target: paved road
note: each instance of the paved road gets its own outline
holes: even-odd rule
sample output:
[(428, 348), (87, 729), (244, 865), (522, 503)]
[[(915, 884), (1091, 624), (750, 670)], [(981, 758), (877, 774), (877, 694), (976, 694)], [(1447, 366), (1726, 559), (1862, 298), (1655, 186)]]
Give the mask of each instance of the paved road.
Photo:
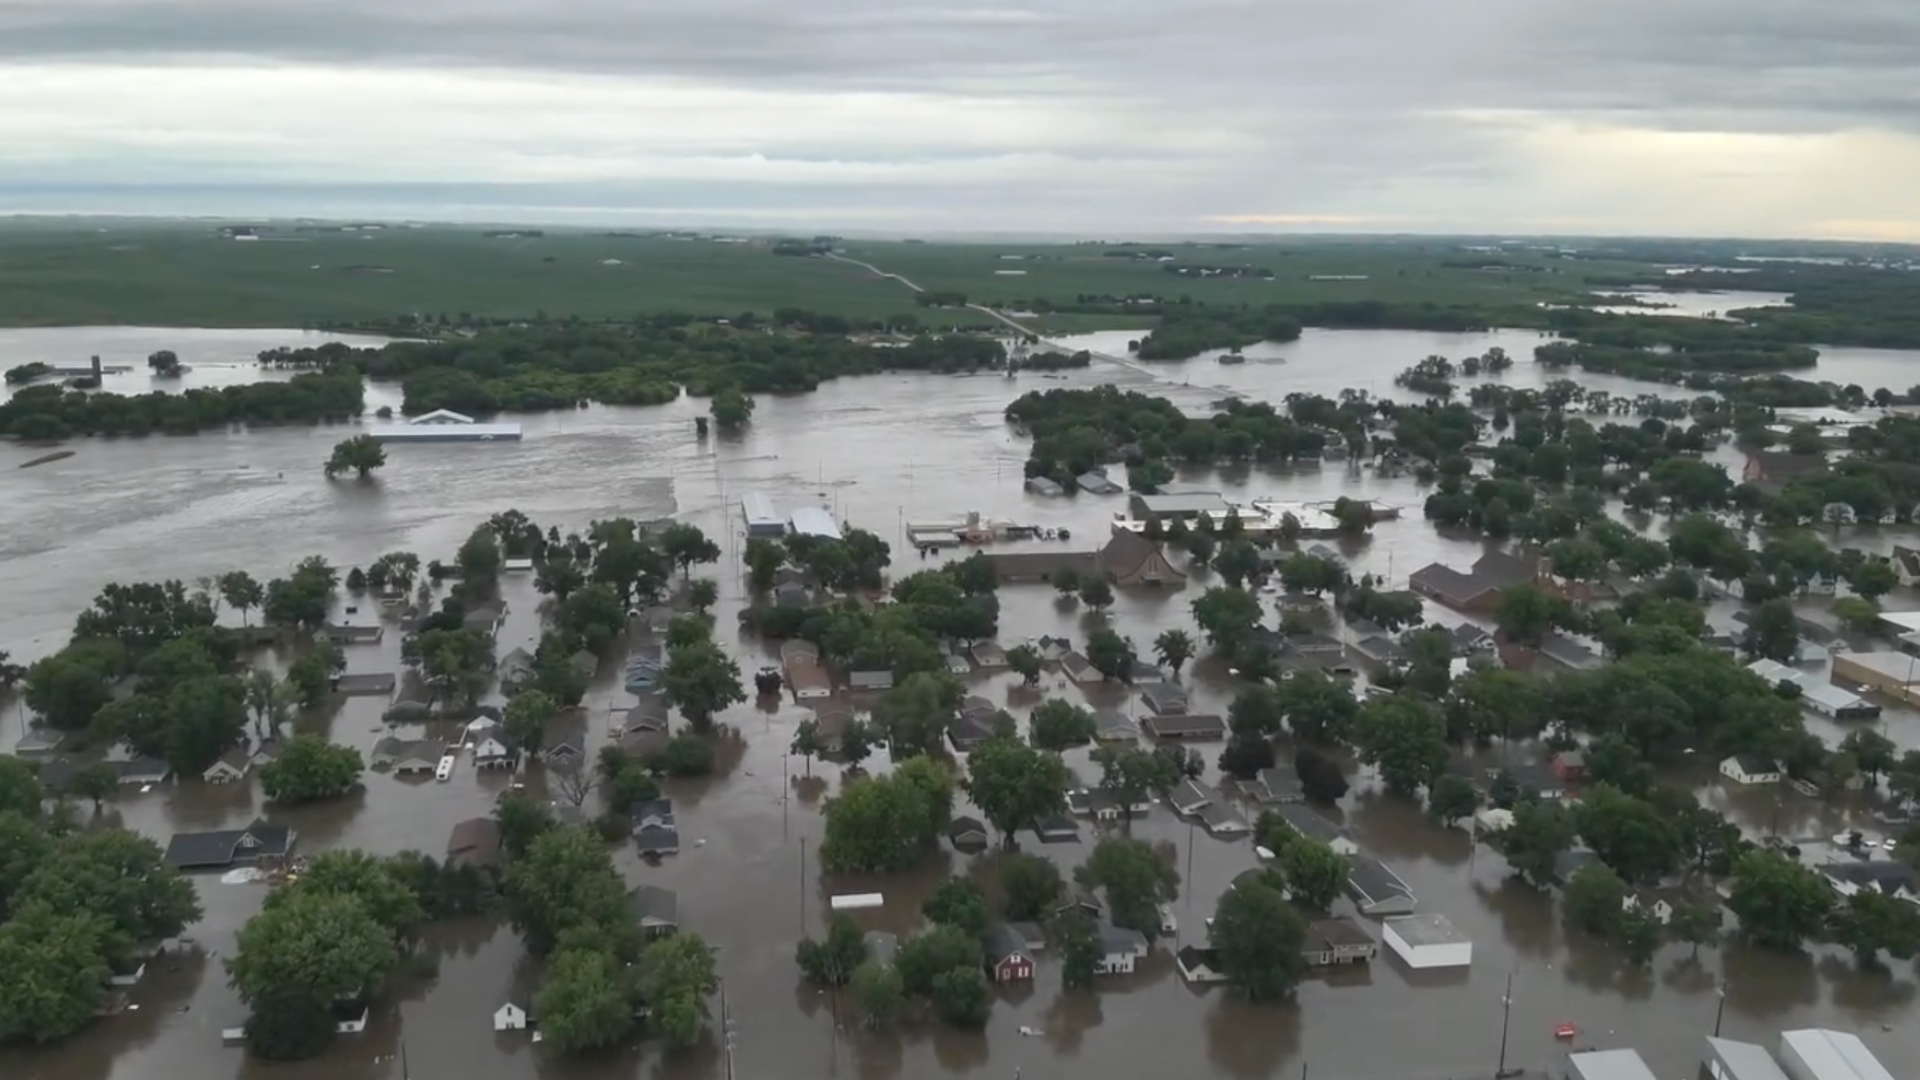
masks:
[[(895, 281), (918, 293), (927, 291), (922, 286), (899, 274), (887, 271), (870, 263), (829, 252), (826, 257), (861, 267), (880, 277)], [(1037, 337), (1033, 330), (1004, 313), (987, 305), (968, 303), (966, 307), (995, 319), (1024, 337)], [(1092, 356), (1146, 373), (1150, 373), (1149, 369), (1127, 357), (1095, 352)], [(1049, 340), (1040, 339), (1039, 344), (1066, 351), (1068, 347)]]

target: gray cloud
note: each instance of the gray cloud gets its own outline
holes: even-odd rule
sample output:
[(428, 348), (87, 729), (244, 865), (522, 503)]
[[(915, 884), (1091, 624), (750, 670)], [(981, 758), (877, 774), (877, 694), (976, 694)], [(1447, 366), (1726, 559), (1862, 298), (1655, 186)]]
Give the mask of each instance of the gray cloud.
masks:
[[(1818, 166), (1771, 143), (1737, 143), (1723, 160), (1699, 146), (1624, 137), (1619, 131), (1807, 136), (1861, 130), (1920, 135), (1920, 2), (1912, 0), (1051, 0), (1042, 4), (955, 0), (461, 0), (13, 0), (0, 6), (0, 64), (25, 70), (75, 62), (103, 69), (161, 68), (136, 90), (99, 84), (35, 99), (82, 125), (128, 117), (128, 130), (84, 139), (0, 122), (0, 180), (57, 186), (103, 159), (125, 162), (130, 179), (248, 178), (294, 168), (304, 149), (273, 145), (270, 119), (202, 115), (209, 100), (233, 111), (244, 106), (181, 89), (213, 68), (259, 68), (265, 86), (284, 64), (343, 68), (336, 88), (301, 107), (323, 123), (350, 109), (369, 124), (458, 120), (476, 110), (524, 125), (523, 148), (475, 146), (484, 181), (537, 180), (551, 170), (629, 175), (632, 193), (708, 168), (715, 191), (824, 183), (842, 194), (835, 206), (1000, 207), (1028, 217), (1151, 214), (1178, 221), (1233, 214), (1343, 214), (1409, 221), (1516, 206), (1567, 217), (1569, 197), (1547, 187), (1555, 161), (1599, 154), (1575, 179), (1616, 166), (1658, 185), (1671, 170), (1706, 188)], [(619, 119), (651, 133), (692, 99), (713, 115), (700, 129), (635, 146)], [(945, 160), (974, 170), (956, 178), (913, 172)], [(541, 80), (572, 80), (569, 98), (540, 99)], [(164, 120), (179, 138), (170, 145), (142, 133)], [(777, 164), (764, 181), (751, 174), (759, 157)], [(1885, 161), (1884, 145), (1856, 149)], [(891, 161), (902, 176), (873, 175)]]

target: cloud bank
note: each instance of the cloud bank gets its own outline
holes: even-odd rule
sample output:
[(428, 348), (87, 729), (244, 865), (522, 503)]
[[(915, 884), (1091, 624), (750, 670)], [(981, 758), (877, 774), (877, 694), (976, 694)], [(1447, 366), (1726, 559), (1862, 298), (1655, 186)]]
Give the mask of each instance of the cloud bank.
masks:
[(1905, 0), (1283, 0), (1046, 0), (1021, 7), (942, 0), (553, 0), (537, 5), (501, 0), (5, 0), (0, 18), (0, 211), (370, 214), (507, 220), (664, 221), (957, 232), (1446, 231), (1828, 236), (1920, 240), (1919, 3)]

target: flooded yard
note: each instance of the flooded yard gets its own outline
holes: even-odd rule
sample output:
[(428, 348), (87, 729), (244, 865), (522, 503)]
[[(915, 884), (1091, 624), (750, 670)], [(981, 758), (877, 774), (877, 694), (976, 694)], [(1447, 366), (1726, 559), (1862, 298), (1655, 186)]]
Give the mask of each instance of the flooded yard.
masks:
[[(785, 752), (803, 710), (745, 705), (721, 717), (730, 732), (712, 779), (670, 782), (686, 846), (658, 867), (621, 855), (625, 876), (678, 890), (683, 925), (718, 944), (734, 1024), (733, 1075), (747, 1077), (1105, 1076), (1326, 1077), (1332, 1080), (1422, 1080), (1491, 1075), (1499, 1052), (1505, 979), (1515, 978), (1508, 1063), (1539, 1068), (1557, 1052), (1553, 1024), (1577, 1022), (1585, 1044), (1637, 1046), (1662, 1075), (1691, 1075), (1727, 983), (1725, 1035), (1768, 1042), (1780, 1028), (1824, 1025), (1858, 1031), (1897, 1074), (1920, 1073), (1912, 968), (1861, 973), (1846, 956), (1782, 957), (1731, 946), (1693, 958), (1669, 945), (1648, 971), (1628, 971), (1604, 951), (1566, 939), (1546, 897), (1509, 881), (1501, 858), (1359, 780), (1342, 811), (1360, 845), (1397, 867), (1427, 912), (1441, 912), (1475, 942), (1470, 971), (1412, 972), (1384, 955), (1365, 969), (1307, 981), (1292, 1004), (1258, 1008), (1185, 985), (1172, 968), (1171, 947), (1195, 943), (1227, 882), (1256, 861), (1249, 841), (1219, 842), (1158, 807), (1133, 834), (1172, 847), (1182, 878), (1178, 934), (1131, 975), (1103, 979), (1095, 993), (1061, 991), (1057, 966), (1043, 958), (1036, 983), (1004, 993), (984, 1034), (918, 1025), (884, 1036), (833, 1028), (833, 1002), (802, 982), (792, 956), (796, 938), (821, 926), (829, 895), (870, 884), (821, 880), (813, 855), (822, 834), (818, 803), (840, 786), (839, 768), (815, 763), (811, 780)], [(774, 651), (731, 632), (741, 600), (739, 497), (759, 491), (785, 510), (816, 504), (893, 542), (896, 573), (922, 564), (903, 542), (906, 524), (981, 515), (1073, 530), (1073, 546), (1100, 544), (1124, 497), (1041, 500), (1022, 489), (1026, 444), (1001, 419), (1006, 403), (1027, 389), (1110, 383), (1159, 393), (1197, 409), (1226, 389), (1265, 398), (1360, 385), (1391, 397), (1393, 374), (1431, 352), (1457, 357), (1499, 345), (1515, 356), (1514, 383), (1543, 376), (1529, 361), (1533, 333), (1473, 335), (1314, 332), (1291, 344), (1247, 349), (1249, 363), (1224, 367), (1207, 358), (1146, 369), (1108, 364), (1051, 378), (884, 376), (829, 384), (810, 396), (763, 399), (743, 435), (696, 439), (693, 424), (705, 401), (527, 416), (521, 443), (395, 446), (373, 482), (323, 479), (320, 464), (351, 426), (70, 444), (74, 457), (21, 470), (41, 449), (0, 444), (0, 646), (27, 660), (60, 646), (76, 613), (104, 582), (202, 577), (237, 568), (274, 576), (314, 552), (345, 568), (395, 549), (446, 559), (477, 522), (510, 506), (566, 531), (596, 518), (681, 516), (721, 540), (722, 634), (749, 674)], [(720, 1038), (671, 1054), (652, 1041), (610, 1057), (559, 1060), (489, 1026), (523, 952), (510, 927), (482, 922), (437, 927), (429, 939), (439, 977), (402, 984), (363, 1035), (342, 1038), (324, 1059), (291, 1066), (256, 1064), (218, 1038), (243, 1015), (219, 965), (264, 888), (198, 878), (207, 918), (191, 930), (205, 956), (151, 976), (132, 993), (139, 1011), (101, 1021), (65, 1045), (0, 1054), (0, 1074), (16, 1080), (144, 1080), (156, 1076), (399, 1077), (402, 1037), (412, 1077), (706, 1080), (727, 1074)], [(486, 813), (509, 777), (475, 774), (465, 761), (447, 784), (368, 773), (363, 796), (284, 813), (307, 853), (337, 846), (440, 853), (455, 821)], [(1438, 536), (1422, 520), (1416, 483), (1333, 464), (1184, 475), (1176, 486), (1313, 501), (1344, 495), (1404, 506), (1408, 513), (1343, 551), (1355, 568), (1398, 580), (1430, 560), (1471, 563), (1482, 545)], [(193, 782), (122, 797), (110, 812), (163, 841), (174, 830), (241, 825), (263, 809), (252, 785), (211, 788)], [(1001, 641), (1052, 633), (1083, 641), (1096, 620), (1031, 584), (1002, 588)], [(1123, 591), (1110, 621), (1144, 647), (1164, 626), (1192, 627), (1187, 605), (1207, 582), (1196, 578), (1180, 591)], [(1846, 819), (1829, 804), (1715, 792), (1751, 828), (1826, 835)], [(946, 851), (916, 871), (872, 883), (888, 900), (866, 923), (907, 928), (940, 875), (967, 871), (968, 858)], [(307, 726), (366, 751), (377, 737), (382, 698), (349, 698)], [(499, 652), (534, 641), (540, 600), (527, 575), (507, 575)], [(974, 672), (970, 689), (1021, 714), (1037, 699), (1011, 676)], [(347, 649), (350, 671), (399, 671), (399, 634)], [(587, 700), (597, 733), (627, 700), (608, 661)], [(1200, 711), (1224, 711), (1234, 680), (1206, 663), (1190, 678)], [(116, 345), (128, 357), (170, 347), (194, 363), (180, 330)], [(1081, 843), (1029, 847), (1072, 866), (1095, 837), (1084, 825)], [(1900, 713), (1887, 729), (1903, 745), (1920, 746), (1920, 719)], [(1070, 343), (1124, 355), (1124, 335), (1089, 335)], [(1874, 386), (1835, 355), (1819, 377)], [(1140, 708), (1117, 688), (1093, 688), (1096, 702)], [(1582, 380), (1617, 394), (1649, 389), (1623, 380)], [(373, 387), (368, 407), (397, 402), (397, 388)], [(1049, 674), (1042, 694), (1083, 698)], [(95, 331), (65, 331), (82, 354)], [(236, 355), (295, 340), (283, 333)]]

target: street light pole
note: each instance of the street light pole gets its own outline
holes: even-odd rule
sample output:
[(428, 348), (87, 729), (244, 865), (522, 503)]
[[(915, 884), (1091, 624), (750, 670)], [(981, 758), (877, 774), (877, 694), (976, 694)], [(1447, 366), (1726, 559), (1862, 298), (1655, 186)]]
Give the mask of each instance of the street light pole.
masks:
[(1717, 988), (1718, 1002), (1713, 1030), (1713, 1037), (1718, 1038), (1721, 1034), (1727, 997), (1727, 986), (1723, 979)]

